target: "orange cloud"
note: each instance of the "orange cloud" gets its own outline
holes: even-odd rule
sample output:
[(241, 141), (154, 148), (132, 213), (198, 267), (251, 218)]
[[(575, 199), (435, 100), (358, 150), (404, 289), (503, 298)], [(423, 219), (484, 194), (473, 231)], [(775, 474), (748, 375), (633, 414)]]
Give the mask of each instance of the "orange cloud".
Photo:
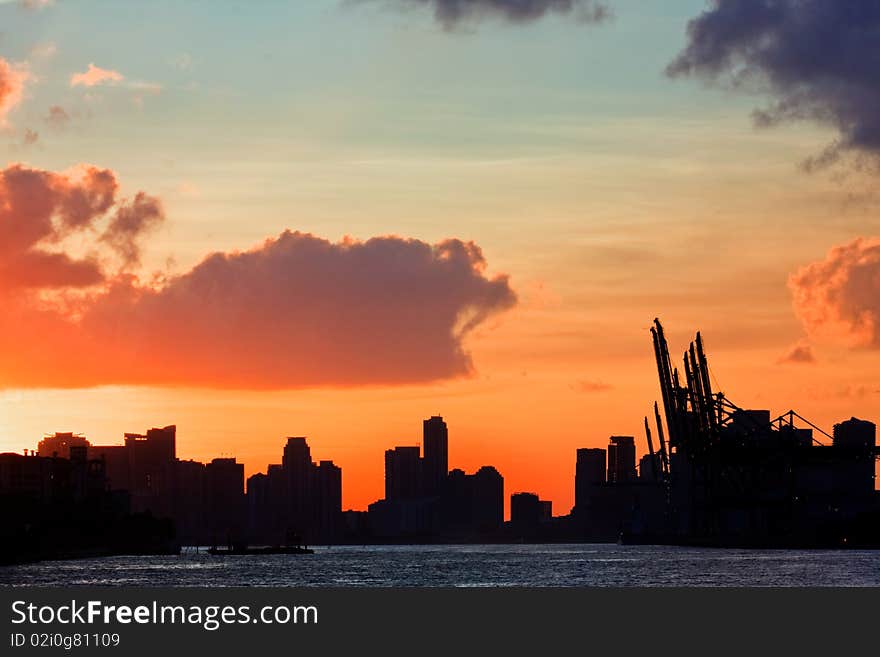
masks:
[(826, 335), (841, 338), (853, 346), (880, 348), (880, 238), (860, 238), (844, 245), (833, 247), (823, 260), (809, 264), (790, 276), (789, 281), (795, 311), (809, 333)]
[[(26, 170), (19, 166), (6, 171), (0, 201), (9, 207), (0, 217), (0, 238), (26, 234), (9, 253), (1, 251), (0, 296), (7, 296), (0, 322), (0, 387), (77, 387), (104, 384), (163, 384), (254, 389), (413, 383), (468, 376), (474, 367), (464, 342), (469, 333), (488, 318), (513, 306), (517, 300), (506, 275), (487, 276), (484, 256), (476, 244), (451, 238), (434, 244), (389, 235), (360, 241), (348, 238), (336, 243), (309, 234), (287, 231), (248, 251), (211, 254), (190, 271), (149, 286), (120, 270), (111, 276), (94, 261), (39, 247), (68, 230), (107, 222), (96, 244), (109, 246), (125, 260), (128, 244), (160, 220), (161, 205), (141, 193), (130, 203), (116, 202), (113, 172), (92, 169), (76, 184), (64, 175)], [(47, 301), (41, 290), (64, 288), (81, 290)]]
[(139, 193), (131, 203), (117, 199), (118, 183), (112, 171), (83, 164), (68, 173), (58, 173), (29, 168), (20, 164), (13, 164), (0, 171), (0, 298), (23, 289), (68, 288), (85, 287), (101, 283), (105, 278), (99, 255), (93, 248), (91, 253), (76, 257), (59, 250), (67, 238), (76, 235), (89, 236), (97, 232), (101, 243), (107, 244), (113, 257), (125, 266), (138, 260), (137, 240), (143, 233), (161, 219), (161, 207), (156, 200)]
[(70, 77), (70, 87), (81, 86), (92, 87), (98, 85), (108, 83), (116, 83), (124, 80), (124, 76), (115, 70), (103, 69), (94, 65), (94, 63), (90, 63), (87, 70), (82, 73), (75, 73)]
[(29, 74), (26, 68), (22, 66), (14, 66), (0, 56), (0, 126), (5, 125), (8, 113), (21, 102), (25, 85), (29, 78)]
[(602, 381), (579, 380), (572, 385), (573, 389), (579, 392), (586, 393), (606, 392), (613, 389), (612, 385)]

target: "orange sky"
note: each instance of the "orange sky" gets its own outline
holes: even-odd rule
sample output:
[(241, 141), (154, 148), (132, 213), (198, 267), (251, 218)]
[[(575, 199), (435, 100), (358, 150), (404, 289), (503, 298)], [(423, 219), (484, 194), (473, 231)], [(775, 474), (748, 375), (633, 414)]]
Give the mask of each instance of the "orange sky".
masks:
[[(10, 26), (0, 44), (0, 139), (6, 155), (0, 185), (0, 451), (33, 448), (44, 433), (73, 430), (100, 444), (121, 443), (123, 433), (176, 423), (180, 458), (238, 457), (249, 475), (280, 461), (285, 435), (307, 435), (314, 459), (332, 459), (343, 468), (344, 507), (362, 509), (383, 494), (383, 450), (420, 442), (421, 419), (441, 413), (449, 425), (451, 465), (470, 471), (491, 463), (504, 475), (506, 493), (534, 490), (565, 514), (573, 504), (575, 449), (606, 444), (610, 435), (633, 434), (644, 452), (642, 420), (658, 394), (649, 325), (659, 315), (675, 355), (701, 329), (717, 386), (740, 406), (797, 411), (826, 429), (849, 416), (880, 420), (880, 327), (876, 173), (846, 162), (808, 173), (801, 165), (841, 136), (833, 125), (805, 121), (757, 130), (750, 119), (756, 98), (663, 77), (662, 68), (686, 45), (685, 23), (704, 7), (694, 0), (667, 7), (620, 0), (614, 21), (588, 26), (553, 17), (515, 26), (489, 19), (474, 30), (448, 30), (423, 12), (327, 11), (325, 2), (282, 3), (243, 15), (225, 7), (205, 17), (195, 7), (145, 3), (143, 29), (132, 29), (128, 13), (86, 0), (29, 11), (0, 2), (0, 23)], [(162, 52), (156, 54), (156, 25), (163, 25)], [(262, 38), (242, 44), (242, 28)]]

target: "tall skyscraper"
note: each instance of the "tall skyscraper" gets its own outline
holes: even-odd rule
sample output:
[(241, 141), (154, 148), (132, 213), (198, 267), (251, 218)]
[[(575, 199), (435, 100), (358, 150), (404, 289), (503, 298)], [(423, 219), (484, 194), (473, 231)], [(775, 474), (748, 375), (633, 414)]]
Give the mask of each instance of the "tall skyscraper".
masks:
[(504, 521), (504, 479), (497, 469), (491, 466), (482, 466), (472, 477), (473, 495), (472, 508), (473, 525), (476, 530), (483, 531), (493, 531), (502, 526)]
[(875, 496), (875, 462), (872, 454), (876, 445), (876, 424), (853, 417), (851, 419), (835, 424), (833, 430), (833, 444), (836, 448), (862, 456), (851, 459), (847, 467), (841, 468), (834, 484), (835, 489), (842, 495), (851, 498), (864, 496), (868, 498)]
[(428, 496), (435, 496), (441, 493), (448, 471), (448, 430), (446, 424), (441, 416), (434, 416), (423, 421), (423, 438), (424, 456), (423, 471), (424, 494)]
[(342, 513), (342, 470), (330, 460), (322, 460), (314, 469), (314, 488), (313, 492), (314, 504), (313, 510), (315, 527), (315, 534), (319, 540), (329, 540), (335, 537), (341, 531)]
[(416, 498), (422, 496), (420, 447), (414, 446), (412, 447), (396, 447), (385, 452), (385, 500), (403, 500)]
[(575, 508), (586, 508), (592, 491), (595, 486), (605, 483), (606, 479), (606, 450), (599, 448), (579, 448), (577, 454), (575, 484)]
[(145, 435), (129, 433), (124, 434), (124, 441), (129, 467), (129, 486), (133, 511), (151, 511), (156, 517), (173, 517), (174, 474), (176, 458), (176, 426), (171, 425), (163, 428), (150, 428)]
[(283, 454), (282, 467), (286, 476), (287, 490), (287, 517), (286, 524), (289, 530), (302, 535), (311, 524), (312, 496), (312, 474), (313, 464), (311, 458), (310, 450), (305, 437), (288, 437)]
[(242, 542), (244, 538), (245, 499), (244, 494), (244, 465), (237, 462), (235, 458), (215, 458), (204, 468), (205, 482), (205, 494), (207, 527), (212, 541), (221, 544)]
[(635, 481), (637, 477), (636, 472), (636, 454), (634, 436), (612, 436), (609, 440), (607, 455), (608, 459), (608, 471), (607, 482), (612, 483), (622, 483)]

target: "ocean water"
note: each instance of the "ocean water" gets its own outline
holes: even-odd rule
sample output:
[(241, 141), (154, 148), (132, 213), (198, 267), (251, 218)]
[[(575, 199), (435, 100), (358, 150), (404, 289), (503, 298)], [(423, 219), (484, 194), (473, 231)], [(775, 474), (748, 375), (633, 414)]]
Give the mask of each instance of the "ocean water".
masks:
[(360, 546), (316, 547), (314, 555), (212, 556), (203, 552), (161, 557), (123, 557), (49, 562), (0, 568), (0, 585), (29, 586), (77, 585), (135, 586), (283, 586), (404, 587), (613, 586), (880, 586), (880, 551), (836, 551), (728, 550), (697, 548), (576, 544), (572, 545), (500, 545)]

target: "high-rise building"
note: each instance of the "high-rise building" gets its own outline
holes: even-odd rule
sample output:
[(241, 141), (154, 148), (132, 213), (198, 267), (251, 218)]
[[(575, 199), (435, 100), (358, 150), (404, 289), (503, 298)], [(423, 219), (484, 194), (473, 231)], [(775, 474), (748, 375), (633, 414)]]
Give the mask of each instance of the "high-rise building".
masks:
[(423, 474), (423, 493), (427, 496), (435, 496), (440, 494), (448, 472), (448, 430), (446, 424), (441, 416), (433, 416), (423, 421), (423, 445), (424, 451)]
[(403, 500), (416, 498), (422, 496), (422, 465), (420, 457), (420, 450), (418, 446), (411, 447), (407, 446), (386, 450), (385, 455), (385, 500)]
[(329, 459), (313, 464), (310, 448), (305, 437), (288, 437), (284, 450), (281, 464), (269, 465), (267, 473), (251, 476), (248, 480), (247, 504), (249, 535), (252, 541), (274, 545), (295, 542), (329, 542), (336, 539), (342, 531), (342, 470)]
[(473, 527), (478, 531), (493, 531), (502, 526), (504, 519), (504, 479), (497, 469), (491, 466), (483, 466), (472, 476), (473, 496)]
[(288, 437), (283, 453), (282, 465), (285, 475), (287, 486), (286, 498), (287, 504), (287, 531), (303, 535), (311, 524), (312, 501), (311, 497), (312, 485), (312, 472), (313, 464), (311, 458), (310, 450), (305, 437)]
[(632, 482), (636, 480), (636, 453), (634, 437), (630, 436), (612, 436), (609, 440), (607, 455), (608, 460), (607, 481), (614, 484)]
[(872, 448), (876, 446), (876, 425), (871, 422), (852, 417), (851, 419), (835, 424), (833, 430), (833, 446), (853, 448)]
[(494, 532), (502, 526), (504, 517), (504, 505), (503, 478), (495, 468), (490, 466), (484, 466), (475, 473), (468, 475), (458, 468), (449, 472), (441, 498), (441, 526), (443, 530), (453, 533), (487, 533)]
[(841, 495), (854, 498), (871, 497), (875, 495), (875, 462), (873, 454), (876, 444), (876, 426), (873, 422), (852, 418), (834, 425), (833, 432), (833, 446), (839, 450), (859, 456), (847, 460), (846, 465), (839, 468), (835, 476), (834, 488)]
[(321, 460), (314, 469), (314, 488), (313, 492), (315, 529), (314, 535), (317, 541), (329, 541), (338, 536), (342, 529), (342, 470), (330, 460)]
[(518, 528), (533, 528), (539, 524), (542, 516), (542, 507), (540, 498), (537, 494), (529, 492), (519, 492), (511, 495), (510, 503), (511, 515), (511, 525)]
[(174, 519), (177, 537), (183, 544), (194, 545), (199, 545), (211, 539), (207, 526), (206, 507), (205, 464), (194, 460), (177, 460), (175, 467)]
[(151, 428), (145, 435), (129, 433), (124, 435), (126, 453), (128, 457), (128, 483), (133, 511), (151, 511), (154, 516), (170, 518), (173, 514), (174, 474), (176, 455), (176, 427), (172, 425), (162, 428)]
[(215, 458), (204, 468), (206, 513), (208, 529), (212, 542), (222, 544), (243, 542), (244, 538), (244, 466), (233, 458)]
[(606, 483), (606, 450), (599, 448), (578, 448), (577, 453), (575, 484), (575, 509), (581, 509), (586, 508), (594, 486)]
[(659, 453), (654, 453), (652, 457), (651, 453), (643, 455), (639, 461), (639, 467), (638, 478), (640, 482), (649, 483), (656, 483), (660, 481), (661, 467), (661, 458)]

